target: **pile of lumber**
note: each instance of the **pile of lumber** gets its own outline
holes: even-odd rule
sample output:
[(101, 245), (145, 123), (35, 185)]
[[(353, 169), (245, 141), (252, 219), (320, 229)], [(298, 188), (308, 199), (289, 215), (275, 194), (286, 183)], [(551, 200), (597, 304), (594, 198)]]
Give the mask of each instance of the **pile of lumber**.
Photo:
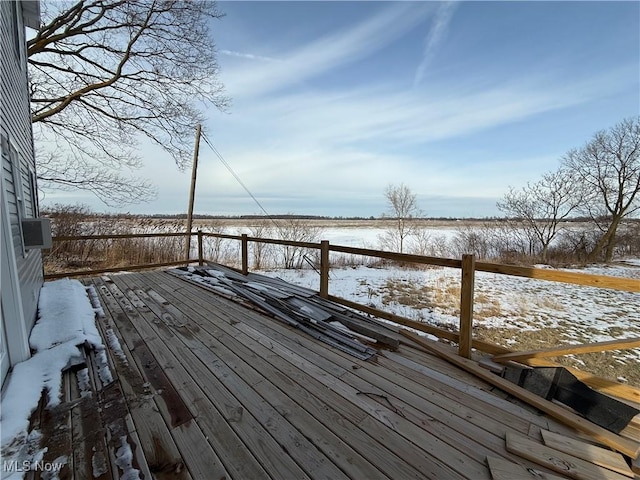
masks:
[(320, 297), (316, 291), (293, 285), (280, 279), (252, 273), (245, 275), (226, 267), (215, 264), (200, 267), (190, 267), (168, 271), (202, 287), (216, 292), (236, 301), (243, 301), (285, 323), (306, 333), (316, 339), (364, 360), (368, 360), (378, 353), (375, 347), (382, 347), (394, 350), (398, 348), (400, 335), (397, 328), (351, 311), (340, 305)]

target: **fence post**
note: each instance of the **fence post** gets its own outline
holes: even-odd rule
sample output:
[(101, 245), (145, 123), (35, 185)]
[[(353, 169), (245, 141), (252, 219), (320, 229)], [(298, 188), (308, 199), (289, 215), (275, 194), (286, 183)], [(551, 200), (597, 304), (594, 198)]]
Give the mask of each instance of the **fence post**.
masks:
[(473, 315), (474, 287), (475, 271), (475, 256), (467, 254), (462, 257), (461, 294), (460, 308), (459, 345), (459, 355), (466, 358), (471, 358)]
[(197, 232), (198, 244), (198, 263), (200, 267), (204, 264), (203, 251), (203, 234), (202, 230), (198, 230)]
[(248, 272), (248, 234), (242, 234), (241, 247), (242, 274), (247, 276)]
[(321, 243), (320, 270), (320, 287), (319, 294), (321, 298), (328, 298), (329, 274), (329, 241), (323, 240)]

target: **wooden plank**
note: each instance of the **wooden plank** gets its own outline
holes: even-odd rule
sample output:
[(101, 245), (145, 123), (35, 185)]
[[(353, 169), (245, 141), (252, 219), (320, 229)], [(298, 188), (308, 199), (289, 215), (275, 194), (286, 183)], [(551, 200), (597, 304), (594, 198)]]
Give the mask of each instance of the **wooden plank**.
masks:
[[(520, 362), (530, 366), (559, 367), (563, 367), (568, 370), (580, 380), (594, 389), (602, 393), (608, 394), (637, 408), (640, 408), (640, 389), (629, 385), (599, 377), (587, 372), (582, 371), (573, 367), (568, 367), (545, 359), (532, 358), (525, 359)], [(512, 353), (512, 351), (506, 349), (501, 353)]]
[(554, 418), (594, 437), (594, 439), (632, 458), (636, 458), (640, 452), (640, 444), (622, 437), (594, 424), (583, 418), (570, 412), (564, 408), (535, 395), (521, 387), (491, 373), (481, 367), (474, 362), (457, 356), (434, 342), (425, 340), (417, 335), (402, 329), (401, 334), (414, 340), (428, 350), (440, 356), (494, 385), (541, 410)]
[(511, 433), (507, 433), (506, 438), (506, 450), (530, 460), (568, 477), (580, 480), (622, 480), (628, 478), (619, 474), (606, 469), (589, 462), (538, 443), (518, 434)]
[[(261, 465), (275, 478), (308, 478), (304, 472), (285, 452), (279, 444), (270, 436), (269, 432), (250, 415), (243, 416), (243, 422), (232, 421), (227, 414), (217, 409), (225, 409), (225, 405), (232, 406), (239, 406), (238, 400), (229, 393), (227, 389), (209, 377), (204, 381), (196, 376), (195, 377), (182, 365), (187, 363), (181, 354), (178, 358), (174, 353), (172, 340), (175, 336), (163, 322), (152, 322), (158, 317), (150, 311), (136, 310), (139, 315), (136, 327), (145, 339), (149, 348), (153, 349), (156, 358), (173, 383), (180, 386), (180, 392), (184, 391), (186, 382), (192, 381), (199, 386), (198, 390), (205, 393), (209, 403), (215, 406), (219, 420), (225, 423), (218, 423), (218, 429), (207, 434), (211, 441), (215, 440), (218, 446), (214, 448), (233, 477), (244, 478), (257, 478), (265, 476), (265, 473), (258, 474), (232, 473), (246, 468), (245, 462), (237, 457), (250, 452), (258, 458)], [(129, 289), (140, 290), (136, 284), (140, 277), (129, 275), (112, 278), (125, 292)], [(236, 438), (229, 438), (222, 441), (225, 432), (229, 437), (229, 427)], [(199, 403), (203, 401), (200, 393), (199, 399), (193, 401)], [(236, 447), (239, 439), (244, 444)], [(198, 364), (189, 362), (190, 368)], [(181, 349), (183, 355), (187, 350)], [(201, 421), (199, 415), (196, 420)]]
[[(316, 476), (324, 476), (328, 478), (339, 478), (342, 474), (327, 459), (339, 463), (342, 470), (354, 478), (373, 478), (381, 475), (381, 472), (363, 459), (337, 436), (325, 429), (321, 423), (299, 407), (287, 410), (285, 416), (281, 416), (270, 404), (281, 406), (288, 401), (288, 397), (268, 381), (268, 377), (263, 377), (244, 360), (255, 356), (255, 352), (247, 352), (247, 355), (240, 355), (235, 348), (228, 348), (229, 339), (219, 340), (220, 332), (215, 337), (200, 327), (197, 335), (182, 335), (180, 331), (174, 332), (190, 350), (183, 351), (186, 357), (192, 353), (200, 359), (201, 363), (195, 362), (192, 367), (193, 373), (203, 380), (209, 373), (203, 370), (203, 365), (207, 365), (210, 371), (247, 407), (247, 414), (252, 414), (268, 424), (272, 435), (277, 436), (284, 442), (289, 454)], [(299, 429), (305, 439), (297, 438), (297, 433), (281, 420), (283, 417)], [(316, 447), (326, 452), (326, 459), (317, 454)], [(193, 312), (181, 305), (186, 315), (192, 318)], [(257, 402), (255, 393), (260, 393), (263, 400)], [(290, 445), (290, 438), (296, 439), (296, 446)], [(313, 440), (312, 444), (306, 444), (306, 440)]]
[[(371, 307), (359, 304), (333, 295), (329, 295), (328, 299), (334, 302), (375, 316), (396, 323), (394, 324), (402, 325), (442, 338), (458, 343), (459, 341), (459, 334), (454, 332), (433, 326), (426, 323), (412, 320), (387, 312)], [(475, 339), (472, 342), (472, 347), (491, 354), (509, 352), (505, 348), (486, 342)]]
[(565, 480), (566, 478), (536, 470), (535, 473), (520, 465), (501, 458), (487, 456), (487, 462), (489, 466), (491, 474), (493, 480)]
[[(201, 458), (205, 463), (209, 458), (214, 460), (219, 457), (232, 478), (264, 478), (269, 477), (263, 468), (236, 435), (216, 408), (210, 403), (186, 370), (165, 351), (166, 345), (162, 344), (154, 348), (160, 364), (173, 383), (180, 386), (179, 392), (185, 400), (212, 449), (213, 455)], [(101, 285), (100, 292), (103, 298), (113, 298), (113, 302), (123, 308), (114, 319), (120, 332), (124, 335), (123, 340), (126, 345), (133, 347), (136, 342), (142, 339), (141, 334), (148, 332), (142, 313), (148, 316), (150, 321), (160, 321), (144, 304), (140, 304), (140, 310), (135, 309), (116, 284), (109, 280), (105, 285)], [(180, 444), (181, 435), (177, 433), (174, 437), (178, 443), (178, 447), (183, 451), (191, 447), (187, 444)], [(193, 469), (197, 472), (200, 467), (196, 465)], [(157, 337), (151, 331), (151, 338)], [(141, 329), (140, 334), (134, 325)], [(185, 454), (184, 459), (190, 458)]]
[(623, 457), (618, 453), (562, 435), (557, 434), (543, 429), (541, 432), (543, 440), (546, 446), (563, 452), (590, 462), (629, 477), (633, 478), (634, 474), (629, 467)]
[(474, 292), (475, 264), (475, 257), (472, 255), (463, 255), (462, 260), (461, 290), (460, 305), (459, 342), (458, 354), (466, 358), (471, 358), (473, 327), (473, 314)]
[[(112, 239), (122, 239), (145, 238), (153, 238), (160, 237), (164, 238), (173, 237), (184, 237), (188, 234), (185, 232), (173, 233), (145, 233), (123, 234), (92, 235), (72, 236), (56, 236), (52, 237), (52, 242), (73, 241), (80, 241), (101, 239), (105, 240)], [(195, 235), (196, 233), (192, 231), (191, 235)]]
[(476, 262), (476, 270), (481, 271), (523, 277), (544, 280), (554, 281), (564, 283), (634, 292), (640, 292), (640, 280), (631, 278), (617, 277), (581, 273), (559, 270), (498, 264), (486, 262)]
[[(136, 358), (131, 352), (111, 316), (119, 310), (120, 306), (111, 295), (102, 299), (106, 316), (99, 324), (105, 337), (108, 330), (116, 338), (122, 350), (121, 356), (113, 352), (113, 344), (108, 341), (108, 348), (112, 356), (112, 360), (116, 366), (116, 374), (127, 400), (135, 431), (132, 440), (142, 446), (148, 468), (155, 478), (190, 478), (189, 471), (198, 473), (202, 471), (202, 464), (206, 463), (207, 471), (211, 471), (221, 464), (212, 450), (206, 451), (198, 447), (199, 456), (192, 458), (189, 454), (196, 449), (190, 442), (190, 438), (174, 440), (162, 415), (170, 421), (171, 415), (168, 405), (152, 389), (149, 381), (142, 373), (141, 367), (136, 363)], [(186, 431), (185, 436), (198, 436), (199, 428), (190, 422), (180, 432)], [(96, 280), (96, 290), (100, 292), (100, 287), (105, 285), (101, 282)], [(142, 341), (138, 336), (132, 343), (138, 343)], [(204, 445), (208, 445), (200, 431)], [(224, 468), (215, 473), (224, 474)], [(182, 460), (185, 453), (188, 459)]]
[[(61, 403), (55, 407), (51, 408), (47, 407), (42, 410), (41, 423), (37, 428), (34, 424), (34, 430), (39, 430), (42, 436), (40, 445), (48, 446), (41, 460), (46, 464), (61, 463), (59, 458), (66, 458), (72, 451), (71, 411), (74, 403), (71, 399), (71, 384), (76, 377), (71, 371), (62, 372), (62, 382), (61, 386), (62, 394)], [(67, 480), (73, 477), (73, 463), (66, 460), (56, 477), (60, 480)], [(36, 471), (28, 473), (34, 473), (34, 479), (48, 478), (47, 472)]]
[(619, 434), (623, 436), (634, 440), (640, 442), (640, 414), (634, 417), (629, 423)]
[[(449, 413), (442, 413), (441, 420), (434, 418), (430, 425), (429, 431), (441, 439), (445, 439), (438, 434), (449, 435), (449, 443), (464, 444), (470, 440), (467, 437), (459, 435), (446, 426), (444, 422), (449, 423), (458, 421), (461, 428), (465, 427), (469, 424), (466, 419), (455, 417)], [(318, 350), (326, 355), (330, 354), (349, 371), (354, 365), (353, 359), (345, 355), (340, 355), (338, 359), (335, 353), (327, 351), (324, 347), (319, 347)], [(344, 376), (350, 374), (348, 372), (341, 377), (348, 380), (348, 384), (366, 392), (374, 390), (372, 384), (358, 378), (348, 379)], [(452, 452), (452, 457), (451, 464), (459, 463), (458, 456), (461, 460), (466, 455), (451, 450), (449, 446), (443, 446), (439, 450), (440, 455), (444, 457), (447, 451)], [(392, 399), (402, 411), (406, 419), (410, 416), (408, 411), (412, 408), (410, 404), (405, 404), (400, 400), (393, 400), (390, 392), (388, 398)], [(412, 409), (411, 421), (417, 425), (424, 426), (424, 414), (418, 413), (416, 409)], [(479, 479), (483, 473), (486, 475), (486, 469), (482, 466), (481, 470), (476, 470), (467, 474)], [(389, 406), (385, 400), (381, 400), (375, 397), (371, 398), (378, 403), (377, 409), (384, 407), (388, 410)], [(504, 448), (502, 438), (495, 437), (495, 444), (499, 444), (500, 451), (504, 452)], [(396, 386), (385, 380), (384, 381), (389, 387), (388, 391), (400, 389)], [(471, 442), (466, 446), (461, 448), (466, 452), (468, 446), (478, 447), (478, 443)], [(484, 456), (477, 456), (478, 460), (478, 469), (484, 461)], [(418, 403), (425, 403), (423, 398), (415, 397), (411, 399)], [(380, 380), (377, 374), (372, 374), (369, 378), (373, 381)], [(233, 327), (240, 329), (246, 328), (243, 324), (238, 324)], [(474, 431), (473, 433), (469, 433), (468, 437), (473, 438), (478, 433)], [(473, 464), (470, 462), (464, 467), (470, 469)], [(427, 436), (421, 443), (428, 445)], [(276, 338), (270, 335), (268, 339), (273, 342)], [(292, 342), (296, 349), (300, 350), (296, 342)], [(354, 372), (364, 372), (364, 369), (358, 369)], [(275, 345), (271, 344), (273, 349), (277, 348)], [(225, 344), (228, 344), (229, 340), (225, 340)], [(434, 405), (433, 408), (437, 409), (440, 408)], [(362, 362), (365, 366), (368, 362)], [(182, 290), (180, 294), (185, 294)], [(218, 347), (214, 351), (218, 352)], [(467, 415), (463, 413), (461, 417)], [(388, 421), (388, 417), (383, 420)], [(435, 403), (438, 401), (431, 400)], [(306, 358), (308, 354), (304, 354)]]
[(399, 355), (392, 352), (385, 352), (384, 357), (394, 364), (389, 367), (405, 376), (413, 379), (417, 382), (440, 392), (448, 399), (462, 402), (485, 413), (490, 418), (509, 426), (513, 429), (526, 433), (529, 429), (532, 422), (545, 428), (549, 427), (547, 419), (495, 394), (497, 392), (482, 387), (487, 386), (486, 382), (479, 386), (467, 381), (468, 373), (457, 369), (459, 374), (451, 373), (443, 373), (432, 366), (433, 362), (429, 361), (433, 358), (443, 361), (437, 357), (429, 356), (419, 363), (417, 359), (412, 359), (405, 356), (404, 352)]
[(611, 350), (622, 350), (640, 347), (640, 338), (629, 338), (585, 344), (573, 345), (565, 345), (542, 350), (535, 350), (494, 355), (492, 359), (497, 362), (518, 361), (533, 358), (541, 358), (597, 352), (601, 352)]
[[(215, 321), (212, 332), (230, 328), (242, 329), (247, 335), (234, 334), (238, 343), (228, 336), (221, 337), (219, 332), (215, 335), (221, 342), (239, 353), (245, 348), (249, 354), (264, 350), (263, 361), (251, 362), (257, 368), (264, 369), (266, 364), (272, 364), (296, 380), (301, 375), (290, 372), (300, 372), (308, 380), (295, 383), (297, 388), (301, 386), (316, 393), (319, 402), (345, 415), (381, 444), (376, 448), (370, 439), (365, 443), (352, 441), (353, 433), (345, 428), (338, 430), (355, 449), (369, 453), (369, 460), (380, 468), (394, 476), (398, 475), (402, 478), (415, 478), (416, 470), (407, 469), (409, 463), (434, 478), (461, 477), (441, 462), (416, 446), (425, 443), (424, 429), (412, 442), (402, 436), (407, 434), (401, 426), (396, 426), (396, 421), (407, 421), (397, 414), (365, 395), (358, 394), (358, 390), (339, 378), (345, 371), (318, 354), (304, 351), (300, 343), (313, 345), (325, 355), (336, 355), (332, 350), (299, 335), (282, 325), (237, 305), (201, 291), (202, 303), (196, 303), (196, 307), (205, 309), (202, 314), (209, 324), (218, 315), (221, 321)], [(261, 329), (269, 327), (284, 332), (281, 336), (269, 334), (265, 336), (252, 328), (248, 324)], [(264, 377), (268, 379), (282, 379), (282, 373), (269, 374), (265, 372)], [(181, 288), (180, 296), (191, 303), (189, 291)], [(385, 446), (392, 449), (394, 453), (403, 457), (403, 461), (394, 461), (395, 455), (386, 452)], [(234, 318), (233, 309), (241, 310), (244, 317)], [(306, 409), (308, 404), (304, 395), (298, 402)], [(366, 414), (353, 412), (354, 405), (364, 410)], [(291, 349), (280, 343), (287, 338)], [(333, 422), (332, 428), (340, 428), (340, 423)], [(218, 302), (229, 305), (222, 310)], [(203, 321), (200, 330), (207, 328)], [(427, 475), (418, 473), (418, 478)], [(315, 384), (323, 385), (318, 388)]]
[(329, 287), (329, 274), (330, 270), (329, 249), (329, 242), (324, 239), (321, 243), (320, 268), (320, 277), (319, 296), (325, 299), (328, 297)]
[(153, 264), (134, 265), (97, 269), (48, 274), (44, 274), (44, 279), (47, 280), (70, 277), (72, 278), (79, 277), (89, 277), (104, 273), (128, 271), (147, 270), (156, 269), (160, 267), (183, 265), (191, 263), (196, 263), (198, 259), (187, 259), (177, 261), (157, 263)]
[(410, 254), (399, 253), (384, 251), (334, 245), (330, 245), (330, 251), (332, 251), (379, 258), (383, 258), (403, 263), (410, 263), (431, 265), (456, 268), (461, 268), (461, 260)]
[[(236, 346), (233, 345), (234, 340), (226, 337), (225, 336), (224, 340), (220, 338), (220, 334), (216, 335), (224, 345), (229, 347), (233, 351), (239, 353), (248, 342), (244, 340), (240, 341), (240, 337), (238, 337), (239, 344)], [(274, 357), (272, 353), (276, 352), (280, 353), (279, 347), (275, 343), (275, 339), (269, 336), (264, 338), (265, 344), (269, 345), (270, 348), (265, 352), (268, 356), (269, 362)], [(222, 351), (222, 345), (212, 345), (212, 351), (219, 355)], [(348, 362), (348, 369), (353, 365), (349, 356), (344, 358), (339, 358), (343, 362)], [(241, 371), (242, 367), (236, 364), (232, 364), (227, 362), (232, 367), (234, 371)], [(259, 377), (255, 377), (255, 381), (258, 385), (262, 386), (266, 382)], [(343, 431), (342, 435), (344, 435), (343, 438), (348, 441), (350, 436), (351, 436), (351, 432), (347, 431)], [(204, 341), (206, 337), (204, 336), (203, 329), (206, 328), (203, 324), (203, 327), (200, 331), (199, 339)], [(246, 324), (242, 323), (236, 324), (234, 323), (233, 327), (240, 329), (240, 328), (244, 329)], [(249, 352), (259, 352), (259, 345), (257, 349), (254, 345)], [(218, 327), (225, 328), (224, 324), (216, 323), (216, 331)], [(420, 416), (418, 421), (416, 423), (423, 424), (423, 416)], [(371, 386), (367, 386), (364, 391), (369, 391), (375, 388)], [(265, 378), (271, 379), (277, 376), (271, 375), (265, 375)], [(479, 475), (479, 471), (475, 471), (474, 477), (481, 478)], [(252, 365), (262, 365), (262, 362), (252, 362)], [(315, 377), (322, 376), (326, 376), (326, 373), (320, 373)], [(300, 350), (300, 349), (295, 342), (292, 344), (296, 346), (296, 350)], [(426, 437), (422, 440), (423, 444), (427, 442)], [(388, 408), (390, 406), (383, 403), (383, 407)], [(378, 409), (383, 408), (379, 405), (374, 408)], [(181, 295), (185, 295), (185, 292), (181, 290)], [(447, 451), (447, 446), (441, 449)], [(398, 474), (397, 467), (395, 472), (396, 476)], [(306, 401), (302, 403), (306, 408)], [(341, 369), (339, 372), (342, 373), (345, 371)], [(406, 478), (406, 474), (402, 476)], [(208, 318), (212, 318), (211, 317), (207, 315)], [(189, 308), (187, 307), (181, 307), (182, 308)], [(356, 477), (361, 478), (359, 475)], [(210, 362), (204, 362), (208, 364)], [(358, 394), (356, 391), (356, 397)], [(282, 400), (278, 400), (279, 403)], [(290, 419), (290, 416), (286, 417)], [(503, 441), (500, 439), (501, 443)], [(483, 456), (482, 460), (485, 458)], [(254, 368), (258, 368), (257, 366)], [(324, 396), (326, 397), (326, 393)]]

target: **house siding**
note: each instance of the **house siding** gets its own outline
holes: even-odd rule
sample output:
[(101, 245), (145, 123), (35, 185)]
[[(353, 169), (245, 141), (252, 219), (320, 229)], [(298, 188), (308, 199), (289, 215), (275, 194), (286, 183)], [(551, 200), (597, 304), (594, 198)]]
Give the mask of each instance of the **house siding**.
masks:
[(22, 2), (0, 1), (0, 50), (1, 54), (0, 83), (0, 123), (3, 188), (5, 193), (11, 230), (12, 248), (15, 254), (20, 292), (27, 330), (32, 327), (36, 319), (38, 295), (43, 282), (42, 256), (40, 250), (24, 250), (20, 220), (38, 216), (36, 196), (38, 192), (33, 191), (31, 178), (35, 171), (35, 165), (32, 128), (30, 118), (28, 81), (26, 63), (25, 33), (22, 21)]

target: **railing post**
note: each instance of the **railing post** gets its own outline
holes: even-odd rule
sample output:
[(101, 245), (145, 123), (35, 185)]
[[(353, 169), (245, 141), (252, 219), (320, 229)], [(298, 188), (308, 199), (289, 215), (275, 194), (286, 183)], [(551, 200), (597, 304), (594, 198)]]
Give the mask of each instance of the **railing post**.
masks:
[(472, 338), (473, 316), (474, 286), (475, 272), (475, 256), (466, 254), (462, 258), (461, 293), (460, 307), (459, 346), (459, 355), (466, 358), (471, 358)]
[(202, 230), (198, 230), (197, 234), (198, 236), (198, 263), (200, 267), (204, 264), (203, 251), (203, 234)]
[(320, 270), (320, 288), (319, 293), (321, 298), (328, 298), (329, 274), (330, 267), (329, 262), (329, 241), (323, 240), (321, 243)]
[(247, 276), (248, 272), (248, 234), (242, 234), (241, 247), (242, 274)]

